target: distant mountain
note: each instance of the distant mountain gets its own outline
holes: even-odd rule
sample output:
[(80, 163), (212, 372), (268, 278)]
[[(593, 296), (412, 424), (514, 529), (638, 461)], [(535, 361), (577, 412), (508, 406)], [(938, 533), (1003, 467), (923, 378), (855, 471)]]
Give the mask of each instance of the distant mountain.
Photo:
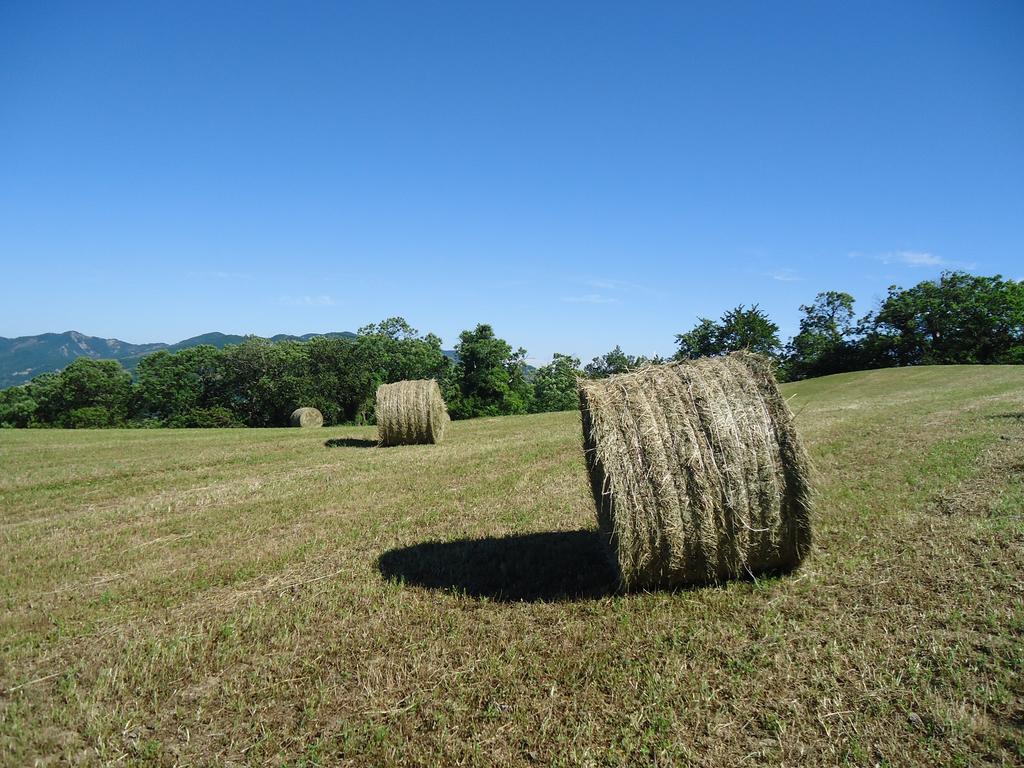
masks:
[[(42, 373), (61, 370), (78, 357), (119, 360), (126, 368), (133, 369), (141, 358), (155, 351), (164, 349), (171, 352), (206, 344), (221, 348), (228, 345), (242, 343), (244, 336), (212, 332), (171, 344), (160, 343), (132, 344), (118, 340), (88, 336), (75, 331), (60, 332), (13, 338), (0, 337), (0, 389), (21, 384)], [(282, 334), (271, 337), (272, 341), (298, 340), (305, 341), (318, 336), (337, 338), (353, 338), (355, 334), (347, 331), (297, 336)]]
[[(210, 345), (218, 348), (241, 343), (246, 337), (241, 335), (225, 334), (218, 332), (212, 332), (187, 339), (183, 341), (163, 347), (172, 352), (201, 345)], [(321, 334), (311, 333), (299, 336), (280, 334), (270, 337), (269, 341), (307, 341), (315, 337), (336, 338), (354, 338), (357, 334), (347, 331), (342, 332), (329, 332)]]

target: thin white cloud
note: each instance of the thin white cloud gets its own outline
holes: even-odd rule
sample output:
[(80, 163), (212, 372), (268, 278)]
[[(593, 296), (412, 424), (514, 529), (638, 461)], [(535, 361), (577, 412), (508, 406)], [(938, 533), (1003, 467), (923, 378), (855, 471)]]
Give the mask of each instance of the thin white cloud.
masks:
[(805, 279), (800, 275), (796, 269), (786, 267), (773, 269), (766, 271), (749, 267), (731, 267), (730, 271), (736, 274), (742, 274), (768, 278), (780, 282), (799, 282)]
[(931, 253), (916, 251), (900, 251), (886, 255), (887, 263), (894, 261), (912, 266), (939, 266), (948, 265), (947, 261)]
[(872, 254), (855, 251), (849, 254), (849, 258), (869, 258), (887, 265), (901, 265), (913, 268), (926, 268), (945, 267), (959, 269), (972, 269), (977, 265), (973, 262), (960, 262), (947, 259), (930, 252), (910, 250), (900, 250)]
[(594, 293), (580, 296), (566, 296), (561, 299), (563, 302), (572, 303), (597, 304), (610, 304), (619, 303), (618, 299), (613, 297), (609, 297)]
[(635, 293), (657, 298), (663, 298), (665, 293), (646, 284), (620, 279), (601, 277), (592, 277), (569, 281), (574, 284), (583, 286), (588, 289), (593, 289), (592, 293), (584, 294), (588, 296), (601, 296), (605, 301), (591, 303), (622, 303), (617, 299), (610, 298), (607, 294), (617, 294), (621, 296), (626, 294)]
[(279, 303), (288, 306), (304, 306), (308, 307), (319, 306), (334, 306), (337, 302), (331, 296), (325, 295), (313, 296), (305, 295), (303, 296), (283, 296), (279, 298)]

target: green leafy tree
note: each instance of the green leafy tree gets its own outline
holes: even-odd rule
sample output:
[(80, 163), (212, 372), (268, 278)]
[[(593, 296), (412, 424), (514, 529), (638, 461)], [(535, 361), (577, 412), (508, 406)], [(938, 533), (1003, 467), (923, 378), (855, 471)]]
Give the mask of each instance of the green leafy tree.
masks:
[(726, 312), (717, 323), (707, 318), (700, 318), (696, 326), (688, 332), (675, 336), (678, 348), (675, 359), (691, 359), (699, 357), (726, 354), (736, 351), (745, 350), (773, 357), (779, 356), (781, 344), (778, 334), (779, 328), (758, 305), (754, 304), (749, 309), (742, 305)]
[(380, 383), (392, 383), (397, 381), (432, 378), (439, 379), (445, 375), (450, 362), (443, 352), (440, 337), (429, 333), (422, 336), (401, 317), (393, 317), (376, 324), (369, 325), (360, 329), (358, 334), (361, 339), (374, 340), (382, 346), (379, 351), (382, 362)]
[(68, 428), (79, 429), (98, 429), (122, 425), (124, 421), (118, 421), (114, 415), (104, 406), (86, 406), (73, 409), (68, 412), (63, 421), (63, 425)]
[(345, 362), (339, 374), (340, 386), (339, 394), (346, 420), (358, 424), (373, 423), (375, 393), (378, 386), (387, 381), (387, 344), (377, 336), (359, 336), (348, 349)]
[(354, 342), (346, 338), (332, 338), (316, 337), (308, 342), (307, 348), (310, 383), (309, 401), (302, 405), (317, 408), (322, 412), (326, 424), (336, 424), (353, 420), (353, 414), (347, 411), (346, 407), (351, 399), (347, 385), (349, 380), (348, 375), (352, 361)]
[(875, 365), (1024, 363), (1024, 282), (1003, 279), (1000, 275), (987, 277), (947, 271), (938, 280), (924, 281), (909, 289), (891, 286), (878, 311), (866, 320), (870, 329), (866, 344)]
[(723, 348), (721, 339), (722, 331), (721, 325), (712, 319), (700, 317), (695, 327), (686, 333), (676, 335), (676, 341), (678, 348), (675, 358), (679, 360), (688, 359), (694, 359), (722, 354)]
[(529, 411), (532, 394), (532, 388), (525, 378), (523, 368), (526, 351), (521, 348), (514, 351), (506, 341), (496, 336), (490, 325), (480, 324), (472, 331), (465, 331), (460, 334), (460, 341), (455, 350), (459, 360), (459, 396), (455, 403), (449, 403), (449, 410), (455, 418), (469, 418), (477, 416), (492, 416), (525, 413)]
[(239, 427), (246, 426), (231, 411), (222, 406), (214, 406), (210, 407), (194, 407), (172, 417), (167, 422), (167, 426), (174, 427), (203, 428), (216, 428)]
[(577, 378), (581, 375), (579, 358), (556, 353), (550, 363), (537, 369), (533, 374), (532, 381), (534, 389), (533, 412), (545, 412), (573, 410), (579, 405), (576, 383)]
[(9, 427), (24, 428), (29, 426), (35, 421), (38, 404), (33, 398), (29, 386), (16, 386), (0, 391), (0, 427)]
[(140, 361), (136, 369), (135, 406), (136, 415), (142, 419), (155, 419), (167, 425), (192, 426), (188, 415), (192, 412), (214, 407), (224, 408), (217, 402), (223, 393), (221, 384), (222, 376), (221, 351), (211, 345), (202, 345), (171, 353), (164, 350), (149, 354)]
[(625, 353), (617, 344), (614, 349), (594, 359), (584, 367), (584, 373), (591, 378), (601, 378), (627, 372), (648, 364), (656, 364), (664, 362), (660, 357), (633, 356)]
[(60, 394), (61, 378), (61, 372), (46, 372), (34, 378), (24, 386), (29, 398), (37, 405), (30, 424), (36, 425), (59, 426), (65, 412)]
[(452, 418), (461, 418), (464, 411), (461, 386), (462, 380), (462, 366), (456, 362), (450, 361), (439, 380), (439, 385), (448, 410)]
[(311, 399), (312, 389), (308, 374), (308, 354), (305, 344), (287, 341), (274, 343), (262, 338), (250, 337), (240, 344), (223, 348), (221, 359), (223, 380), (227, 403), (221, 403), (250, 427), (286, 426), (290, 415), (295, 408)]
[(368, 324), (358, 329), (357, 336), (380, 336), (394, 340), (409, 339), (414, 339), (418, 337), (418, 331), (409, 324), (404, 318), (396, 316), (388, 318), (377, 323)]
[(856, 366), (860, 358), (854, 339), (857, 333), (857, 326), (854, 313), (854, 298), (848, 293), (836, 291), (819, 292), (811, 305), (800, 305), (802, 315), (799, 333), (787, 344), (786, 370), (790, 379), (800, 379), (851, 370)]
[(506, 400), (506, 413), (511, 414), (525, 414), (533, 411), (533, 387), (526, 375), (527, 366), (525, 361), (527, 352), (525, 348), (520, 347), (513, 351), (506, 366), (509, 376), (509, 394)]
[[(49, 423), (59, 426), (73, 427), (80, 426), (117, 426), (125, 423), (129, 415), (132, 396), (132, 383), (130, 374), (115, 360), (96, 360), (80, 356), (52, 379), (47, 378), (36, 387), (46, 399), (40, 410), (47, 415)], [(92, 409), (73, 416), (73, 412)]]
[(771, 357), (777, 356), (782, 348), (778, 333), (780, 328), (755, 304), (748, 309), (741, 305), (723, 315), (721, 322), (721, 330), (719, 341), (724, 353), (742, 350), (746, 350)]
[(450, 376), (451, 361), (444, 355), (439, 337), (433, 334), (421, 335), (401, 317), (394, 317), (360, 328), (351, 350), (353, 358), (349, 366), (349, 383), (346, 409), (356, 423), (372, 422), (376, 390), (380, 384), (415, 379), (435, 379), (442, 383)]

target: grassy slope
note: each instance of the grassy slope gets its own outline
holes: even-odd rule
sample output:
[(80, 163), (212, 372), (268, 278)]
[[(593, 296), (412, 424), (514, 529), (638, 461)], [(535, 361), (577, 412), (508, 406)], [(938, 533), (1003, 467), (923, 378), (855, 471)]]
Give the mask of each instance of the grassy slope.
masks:
[(1024, 760), (1024, 367), (949, 367), (841, 375), (785, 387), (821, 476), (815, 550), (802, 570), (781, 578), (673, 593), (609, 595), (579, 448), (578, 415), (568, 413), (456, 423), (442, 447), (367, 448), (373, 429), (0, 432), (0, 600), (0, 764), (23, 765), (35, 758), (133, 764), (493, 764), (835, 764), (948, 764)]

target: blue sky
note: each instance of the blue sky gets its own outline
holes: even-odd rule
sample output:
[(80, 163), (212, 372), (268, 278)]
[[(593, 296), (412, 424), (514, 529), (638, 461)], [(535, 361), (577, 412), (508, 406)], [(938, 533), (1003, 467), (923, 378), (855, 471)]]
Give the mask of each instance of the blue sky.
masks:
[(541, 362), (557, 350), (591, 358), (618, 344), (631, 353), (672, 353), (674, 334), (740, 303), (760, 303), (789, 334), (796, 328), (799, 306), (828, 288), (850, 291), (866, 311), (895, 283), (908, 286), (951, 267), (1024, 279), (1024, 4), (1016, 2), (694, 3), (34, 3), (0, 3), (0, 254), (6, 284), (0, 309), (0, 336), (71, 330), (134, 341), (174, 341), (210, 330), (264, 334), (346, 330), (396, 314), (454, 344), (460, 331), (483, 321)]

